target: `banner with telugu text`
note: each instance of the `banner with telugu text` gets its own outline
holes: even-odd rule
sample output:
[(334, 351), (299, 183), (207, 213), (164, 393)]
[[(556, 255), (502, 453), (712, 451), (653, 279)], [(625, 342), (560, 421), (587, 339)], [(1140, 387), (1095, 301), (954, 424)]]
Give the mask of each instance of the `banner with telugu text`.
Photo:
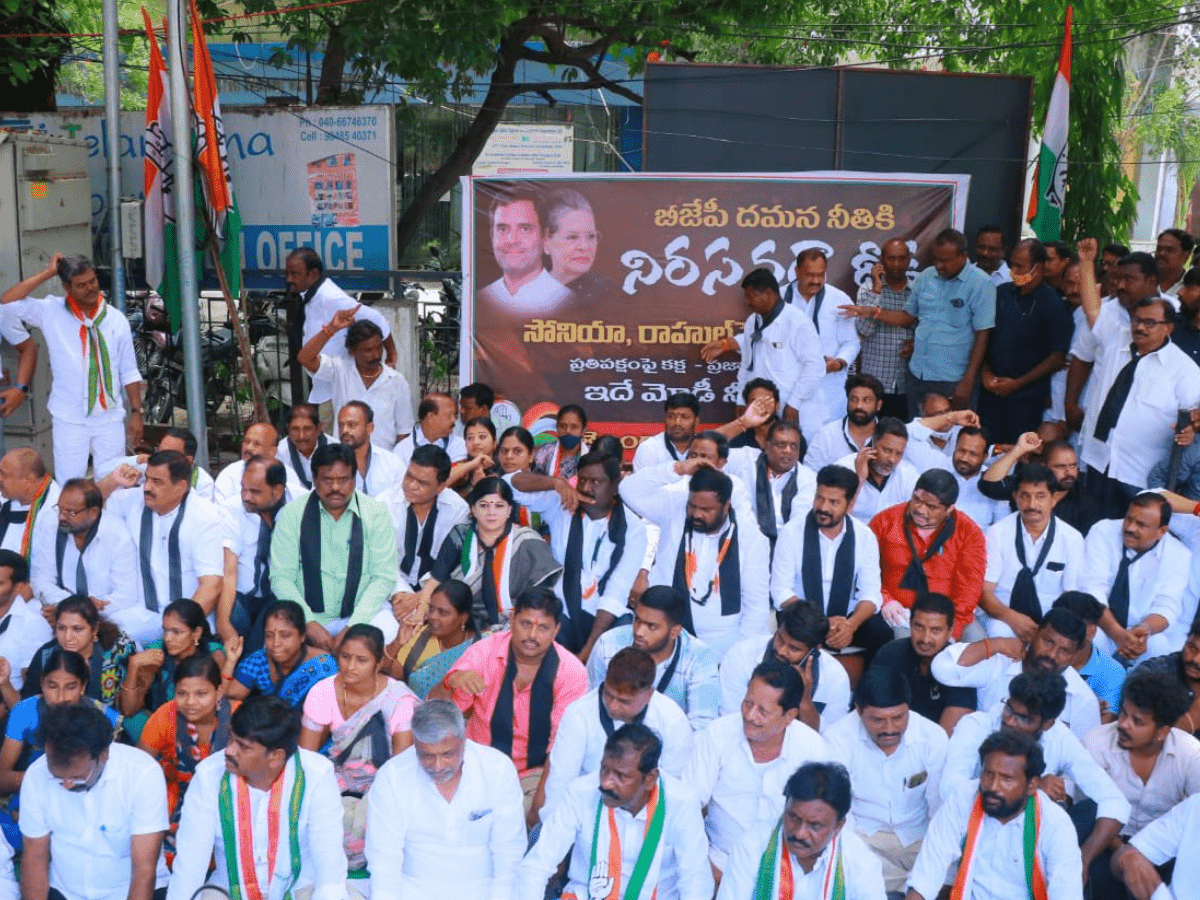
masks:
[(915, 252), (914, 270), (925, 267), (933, 237), (945, 227), (963, 228), (969, 176), (818, 172), (781, 175), (569, 175), (516, 179), (464, 178), (462, 355), (460, 381), (489, 383), (528, 428), (566, 403), (579, 403), (589, 412), (589, 432), (621, 435), (628, 447), (661, 429), (663, 402), (671, 393), (688, 390), (700, 397), (704, 423), (722, 423), (732, 418), (736, 402), (737, 357), (731, 354), (704, 364), (698, 352), (707, 341), (740, 332), (748, 314), (739, 284), (746, 273), (762, 265), (772, 270), (782, 285), (793, 279), (795, 255), (809, 247), (822, 247), (829, 259), (828, 280), (854, 298), (888, 238), (904, 238)]

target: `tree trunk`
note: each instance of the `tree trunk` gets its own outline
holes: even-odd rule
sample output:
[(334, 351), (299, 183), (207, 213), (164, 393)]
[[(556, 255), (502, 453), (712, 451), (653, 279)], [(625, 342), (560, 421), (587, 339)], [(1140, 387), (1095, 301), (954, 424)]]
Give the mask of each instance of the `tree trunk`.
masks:
[(342, 98), (345, 68), (348, 58), (346, 42), (340, 26), (335, 26), (330, 30), (326, 45), (319, 80), (315, 105), (335, 105), (341, 102)]
[(437, 170), (427, 178), (399, 219), (397, 230), (398, 257), (402, 257), (408, 245), (416, 236), (423, 218), (446, 192), (452, 189), (460, 176), (468, 172), (500, 120), (507, 105), (520, 91), (513, 83), (517, 60), (515, 39), (511, 35), (501, 44), (497, 66), (492, 75), (488, 92), (483, 103), (468, 129), (456, 143), (451, 154)]

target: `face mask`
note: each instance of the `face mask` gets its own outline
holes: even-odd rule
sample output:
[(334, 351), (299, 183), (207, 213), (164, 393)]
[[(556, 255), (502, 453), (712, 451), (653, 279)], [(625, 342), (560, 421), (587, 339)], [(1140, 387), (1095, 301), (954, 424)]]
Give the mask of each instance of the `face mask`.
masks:
[(558, 441), (560, 447), (568, 451), (574, 451), (580, 444), (583, 438), (579, 435), (560, 435)]
[(1020, 287), (1025, 287), (1032, 283), (1036, 277), (1036, 272), (1032, 269), (1026, 273), (1018, 273), (1014, 271), (1010, 271), (1010, 277), (1015, 286)]

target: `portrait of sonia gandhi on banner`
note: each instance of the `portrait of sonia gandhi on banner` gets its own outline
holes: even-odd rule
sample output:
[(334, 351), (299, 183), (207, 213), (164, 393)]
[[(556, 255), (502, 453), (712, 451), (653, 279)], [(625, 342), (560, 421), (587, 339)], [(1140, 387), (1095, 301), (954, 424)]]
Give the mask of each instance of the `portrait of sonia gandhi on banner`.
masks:
[(838, 172), (751, 176), (575, 175), (519, 179), (465, 178), (463, 346), (473, 348), (460, 362), (460, 383), (486, 382), (525, 415), (550, 403), (579, 403), (587, 408), (597, 431), (622, 435), (644, 435), (659, 430), (663, 403), (672, 392), (691, 391), (702, 400), (705, 422), (728, 421), (736, 403), (737, 359), (728, 357), (704, 363), (698, 349), (712, 339), (739, 334), (747, 315), (739, 283), (750, 270), (766, 266), (784, 286), (793, 279), (797, 252), (819, 246), (828, 256), (828, 280), (853, 296), (889, 238), (902, 238), (925, 250), (940, 229), (963, 226), (968, 176), (886, 175)]

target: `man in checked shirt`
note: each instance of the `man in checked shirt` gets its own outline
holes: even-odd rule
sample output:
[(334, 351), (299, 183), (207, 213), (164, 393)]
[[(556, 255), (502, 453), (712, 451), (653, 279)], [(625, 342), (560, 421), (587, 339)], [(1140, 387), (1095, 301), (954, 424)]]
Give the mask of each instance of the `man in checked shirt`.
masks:
[(856, 319), (855, 326), (861, 340), (860, 372), (878, 378), (885, 388), (881, 415), (899, 417), (903, 422), (908, 420), (908, 404), (905, 392), (906, 360), (911, 354), (913, 329), (889, 324), (869, 315), (876, 308), (886, 311), (904, 309), (911, 291), (908, 273), (911, 261), (911, 251), (903, 240), (897, 238), (887, 241), (882, 247), (880, 260), (872, 267), (870, 280), (860, 287), (856, 301), (859, 307), (867, 307)]

